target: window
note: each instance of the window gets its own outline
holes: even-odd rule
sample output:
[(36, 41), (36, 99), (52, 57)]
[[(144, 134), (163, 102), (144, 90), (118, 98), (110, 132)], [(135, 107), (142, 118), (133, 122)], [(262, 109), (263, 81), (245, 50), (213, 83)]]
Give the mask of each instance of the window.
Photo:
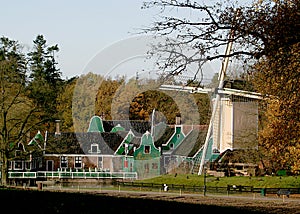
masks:
[(103, 167), (103, 157), (101, 156), (99, 157), (98, 158), (98, 168), (102, 169)]
[(124, 168), (128, 168), (128, 162), (127, 158), (125, 158), (124, 163)]
[(91, 145), (91, 150), (90, 148), (89, 153), (100, 153), (101, 152), (99, 148), (98, 149), (98, 144), (94, 143), (92, 144)]
[(152, 169), (158, 169), (158, 164), (156, 163), (152, 163)]
[(149, 164), (147, 163), (144, 165), (145, 173), (149, 173)]
[(75, 159), (75, 168), (82, 168), (82, 157), (78, 156), (76, 156)]
[(134, 163), (130, 162), (130, 172), (134, 171), (133, 170), (133, 164)]
[(53, 171), (54, 161), (52, 160), (47, 160), (46, 163), (46, 170), (49, 171)]
[(37, 162), (38, 160), (38, 167), (41, 168), (43, 167), (43, 163), (41, 158), (38, 158)]
[(66, 156), (61, 156), (60, 165), (61, 168), (67, 168), (68, 166), (68, 160)]
[(31, 168), (31, 162), (30, 161), (26, 161), (25, 164), (25, 168), (26, 170), (30, 170)]
[(8, 164), (8, 169), (11, 170), (12, 170), (12, 164), (13, 166), (12, 161), (9, 161)]
[(149, 154), (150, 152), (150, 146), (144, 146), (144, 152), (145, 154)]
[(170, 145), (170, 149), (174, 149), (174, 144), (172, 142)]
[(15, 150), (15, 157), (17, 157), (21, 155), (21, 151), (19, 150)]
[(37, 164), (36, 160), (32, 160), (32, 161), (31, 165), (32, 169), (36, 169), (37, 168)]
[(23, 168), (23, 161), (14, 161), (14, 169), (17, 170), (22, 170)]

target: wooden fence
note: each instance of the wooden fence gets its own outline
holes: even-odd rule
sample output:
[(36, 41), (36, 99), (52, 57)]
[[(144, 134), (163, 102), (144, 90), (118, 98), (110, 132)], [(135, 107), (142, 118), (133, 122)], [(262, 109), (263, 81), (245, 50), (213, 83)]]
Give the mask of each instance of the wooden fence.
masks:
[[(195, 193), (200, 193), (206, 191), (206, 193), (214, 193), (227, 194), (248, 193), (260, 193), (263, 197), (267, 194), (278, 194), (279, 191), (287, 191), (291, 194), (300, 194), (300, 188), (255, 188), (252, 186), (243, 186), (229, 185), (226, 187), (218, 187), (206, 186), (206, 188), (203, 187), (205, 186), (195, 185), (191, 185), (171, 184), (165, 184), (167, 185), (169, 190), (174, 190), (178, 191), (178, 190)], [(159, 189), (163, 190), (164, 186), (164, 184), (150, 183), (134, 182), (130, 182), (116, 181), (112, 184), (127, 187), (133, 187), (153, 189)]]
[(137, 179), (137, 173), (135, 172), (93, 172), (85, 171), (81, 172), (55, 171), (39, 171), (37, 172), (9, 172), (8, 176), (10, 180), (11, 179), (45, 179), (49, 178), (54, 179), (106, 179), (104, 178), (111, 179), (115, 179), (113, 178), (122, 179), (130, 179), (134, 180)]

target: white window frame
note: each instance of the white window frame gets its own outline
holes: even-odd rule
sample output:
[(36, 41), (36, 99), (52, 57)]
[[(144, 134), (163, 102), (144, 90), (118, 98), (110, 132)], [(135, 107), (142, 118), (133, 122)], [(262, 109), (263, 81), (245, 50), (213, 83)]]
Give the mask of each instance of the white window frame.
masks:
[[(80, 156), (75, 156), (74, 159), (74, 168), (82, 168), (82, 157)], [(78, 164), (79, 165), (80, 163), (80, 166), (75, 166)]]
[(12, 170), (13, 162), (14, 161), (9, 161), (8, 164), (8, 169), (11, 170)]
[[(61, 156), (60, 159), (60, 168), (68, 168), (68, 157), (66, 156)], [(62, 164), (65, 164), (67, 166), (62, 166)]]
[[(23, 170), (24, 168), (24, 162), (22, 161), (17, 161), (19, 160), (15, 161), (14, 162), (14, 170)], [(21, 163), (21, 168), (17, 167), (16, 166), (17, 163)]]
[(32, 161), (25, 161), (24, 166), (26, 170), (31, 170), (32, 167), (31, 164), (32, 166), (31, 162)]
[[(151, 152), (151, 146), (149, 145), (145, 145), (144, 148), (144, 154), (150, 154)], [(149, 148), (147, 153), (146, 151), (146, 147)]]
[(92, 142), (91, 147), (89, 151), (89, 153), (95, 154), (99, 153), (97, 154), (101, 153), (101, 149), (100, 151), (99, 146), (97, 143), (93, 143)]

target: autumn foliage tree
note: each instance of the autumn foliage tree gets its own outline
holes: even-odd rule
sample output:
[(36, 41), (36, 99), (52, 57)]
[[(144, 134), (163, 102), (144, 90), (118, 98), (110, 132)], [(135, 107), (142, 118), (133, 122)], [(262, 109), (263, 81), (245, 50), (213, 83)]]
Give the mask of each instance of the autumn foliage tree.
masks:
[(294, 1), (285, 1), (276, 3), (274, 7), (270, 7), (273, 15), (269, 18), (265, 28), (267, 33), (264, 39), (266, 47), (264, 56), (257, 62), (253, 68), (253, 83), (257, 91), (261, 93), (265, 98), (265, 103), (264, 107), (265, 113), (262, 122), (262, 129), (259, 135), (259, 144), (263, 151), (264, 158), (263, 162), (268, 171), (275, 172), (281, 169), (285, 169), (295, 173), (300, 172), (299, 163), (300, 151), (299, 142), (300, 136), (299, 132), (300, 124), (299, 98), (300, 82), (300, 71), (299, 67), (300, 45), (299, 38), (300, 34), (299, 11), (300, 2), (296, 0)]
[(267, 58), (256, 65), (255, 70), (256, 70), (254, 82), (258, 91), (265, 95), (266, 99), (265, 119), (262, 125), (262, 130), (260, 133), (260, 146), (264, 151), (266, 158), (265, 164), (271, 171), (275, 172), (280, 169), (285, 169), (290, 170), (295, 173), (300, 170), (300, 114), (299, 108), (300, 104), (299, 94), (300, 88), (300, 50), (300, 43), (297, 43), (284, 48), (279, 48), (277, 53), (274, 56)]
[(56, 102), (57, 119), (60, 120), (61, 127), (61, 131), (64, 132), (74, 132), (73, 122), (72, 111), (72, 100), (75, 86), (77, 82), (78, 77), (74, 77), (70, 79), (66, 81), (65, 81), (62, 87), (61, 93), (59, 93), (57, 97)]

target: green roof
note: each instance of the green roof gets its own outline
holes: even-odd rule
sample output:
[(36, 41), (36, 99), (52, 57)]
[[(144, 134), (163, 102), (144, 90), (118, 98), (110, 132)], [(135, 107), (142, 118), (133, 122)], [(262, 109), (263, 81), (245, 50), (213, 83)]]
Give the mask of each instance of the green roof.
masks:
[(102, 132), (100, 133), (104, 132), (103, 124), (102, 119), (98, 116), (93, 116), (90, 121), (89, 128), (88, 127), (88, 132)]
[(110, 132), (116, 132), (121, 131), (125, 131), (125, 128), (123, 127), (119, 124), (118, 123), (115, 127), (114, 126)]

